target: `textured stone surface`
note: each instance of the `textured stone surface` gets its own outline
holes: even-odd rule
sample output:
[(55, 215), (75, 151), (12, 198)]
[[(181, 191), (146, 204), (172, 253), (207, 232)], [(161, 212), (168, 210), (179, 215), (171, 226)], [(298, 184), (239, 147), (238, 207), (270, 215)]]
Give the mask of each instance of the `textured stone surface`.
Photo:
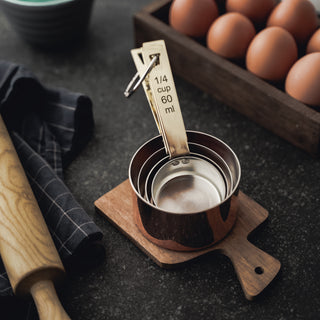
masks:
[[(72, 319), (178, 319), (318, 319), (320, 307), (320, 284), (319, 275), (320, 253), (320, 186), (320, 162), (237, 113), (179, 78), (175, 79), (186, 127), (215, 135), (230, 145), (237, 154), (242, 165), (241, 190), (269, 210), (270, 214), (268, 222), (252, 239), (255, 244), (281, 261), (282, 271), (272, 285), (254, 302), (246, 301), (232, 267), (227, 258), (216, 255), (208, 255), (179, 269), (163, 270), (156, 265), (102, 217), (95, 213), (93, 202), (102, 195), (126, 179), (130, 159), (136, 149), (146, 140), (157, 134), (156, 127), (144, 95), (141, 89), (127, 101), (122, 93), (135, 71), (129, 51), (133, 46), (132, 15), (151, 0), (96, 0), (89, 33), (84, 43), (70, 50), (62, 52), (49, 52), (33, 48), (18, 38), (0, 11), (0, 58), (23, 64), (35, 73), (42, 82), (49, 86), (63, 87), (88, 94), (93, 99), (96, 124), (95, 137), (66, 171), (66, 183), (83, 206), (105, 233), (104, 241), (107, 257), (101, 265), (87, 273), (79, 274), (70, 274), (60, 294), (62, 302)], [(7, 319), (25, 319), (25, 316), (11, 316)]]

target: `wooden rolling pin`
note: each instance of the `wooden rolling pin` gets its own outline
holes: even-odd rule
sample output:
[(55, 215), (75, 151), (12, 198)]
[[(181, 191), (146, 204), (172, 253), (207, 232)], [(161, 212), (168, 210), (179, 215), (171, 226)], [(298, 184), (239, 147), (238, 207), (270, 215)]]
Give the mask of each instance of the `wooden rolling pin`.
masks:
[(40, 319), (43, 320), (61, 320), (70, 319), (61, 305), (52, 282), (61, 279), (64, 275), (64, 269), (36, 200), (34, 196), (16, 152), (1, 116), (0, 117), (0, 253), (12, 287), (15, 294), (22, 296), (31, 293), (36, 304)]

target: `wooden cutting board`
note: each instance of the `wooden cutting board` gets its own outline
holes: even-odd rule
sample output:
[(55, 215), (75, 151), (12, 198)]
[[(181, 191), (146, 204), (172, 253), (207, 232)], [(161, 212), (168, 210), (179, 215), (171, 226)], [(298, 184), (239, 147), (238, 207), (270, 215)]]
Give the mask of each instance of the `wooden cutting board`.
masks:
[(268, 216), (268, 211), (240, 191), (239, 196), (239, 210), (237, 220), (235, 225), (226, 238), (211, 247), (205, 249), (189, 252), (174, 251), (162, 248), (152, 243), (143, 236), (135, 224), (132, 212), (133, 212), (133, 202), (130, 183), (128, 179), (118, 186), (101, 197), (94, 203), (97, 211), (103, 215), (162, 268), (170, 268), (187, 262), (211, 251), (217, 251), (229, 257), (232, 262), (246, 298), (251, 300), (263, 291), (275, 277), (279, 271), (281, 266), (279, 261), (250, 243), (247, 239), (248, 235), (266, 220)]

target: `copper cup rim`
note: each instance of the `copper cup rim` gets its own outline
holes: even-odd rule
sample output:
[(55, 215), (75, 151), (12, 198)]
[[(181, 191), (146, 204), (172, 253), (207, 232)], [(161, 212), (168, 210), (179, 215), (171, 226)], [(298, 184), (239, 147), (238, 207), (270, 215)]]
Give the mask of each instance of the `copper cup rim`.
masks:
[[(133, 165), (133, 162), (138, 154), (140, 153), (142, 149), (153, 142), (162, 137), (161, 135), (157, 135), (147, 141), (139, 147), (132, 157), (129, 166), (128, 174), (130, 183), (133, 190), (138, 198), (147, 205), (160, 212), (163, 212), (168, 214), (180, 216), (184, 215), (188, 215), (188, 216), (192, 215), (201, 214), (203, 210), (190, 213), (180, 213), (164, 210), (156, 206), (145, 199), (140, 193), (135, 186), (133, 180), (132, 182), (132, 177), (131, 173)], [(212, 210), (222, 205), (228, 201), (233, 196), (239, 185), (241, 177), (241, 167), (238, 158), (233, 150), (224, 142), (220, 139), (214, 136), (201, 132), (197, 131), (187, 130), (186, 132), (196, 134), (203, 135), (215, 140), (222, 144), (228, 151), (231, 154), (237, 165), (238, 175), (234, 185), (233, 184), (232, 190), (225, 198), (225, 199), (216, 205), (206, 210)]]

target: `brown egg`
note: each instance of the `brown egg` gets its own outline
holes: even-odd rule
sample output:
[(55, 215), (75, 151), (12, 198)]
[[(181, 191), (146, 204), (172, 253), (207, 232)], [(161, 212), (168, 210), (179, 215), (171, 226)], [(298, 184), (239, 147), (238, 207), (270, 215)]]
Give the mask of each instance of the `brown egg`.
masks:
[(261, 24), (267, 20), (268, 16), (276, 4), (274, 0), (226, 0), (226, 12), (238, 12), (248, 17), (253, 23), (262, 25)]
[(312, 34), (316, 29), (318, 25), (317, 19), (317, 15), (314, 7), (312, 3), (307, 0), (284, 0), (277, 5), (275, 9), (271, 13), (267, 22), (267, 26), (278, 26), (282, 27), (287, 30), (293, 35), (296, 40), (298, 44), (306, 44)]
[(297, 59), (298, 55), (296, 42), (291, 34), (283, 28), (277, 27), (271, 27), (263, 30), (256, 35), (248, 47), (246, 58), (246, 65), (248, 70), (258, 76), (264, 79), (274, 81), (284, 80), (290, 68)]
[(210, 28), (207, 35), (207, 45), (211, 50), (220, 55), (226, 58), (236, 59), (240, 59), (245, 57), (246, 52), (250, 42), (256, 34), (255, 29), (252, 23), (248, 18), (241, 14), (236, 12), (225, 14), (216, 19)]
[(169, 22), (172, 27), (178, 31), (186, 35), (194, 37), (201, 37), (205, 36), (209, 28), (213, 21), (217, 18), (219, 14), (217, 6), (214, 0), (174, 0), (170, 8), (169, 15)]
[(311, 37), (307, 45), (306, 51), (307, 55), (309, 53), (316, 52), (320, 52), (320, 29), (318, 29)]
[(316, 52), (304, 56), (295, 63), (290, 70), (287, 76), (285, 84), (285, 89), (287, 93), (296, 99), (306, 104), (314, 106), (320, 106), (320, 52)]

